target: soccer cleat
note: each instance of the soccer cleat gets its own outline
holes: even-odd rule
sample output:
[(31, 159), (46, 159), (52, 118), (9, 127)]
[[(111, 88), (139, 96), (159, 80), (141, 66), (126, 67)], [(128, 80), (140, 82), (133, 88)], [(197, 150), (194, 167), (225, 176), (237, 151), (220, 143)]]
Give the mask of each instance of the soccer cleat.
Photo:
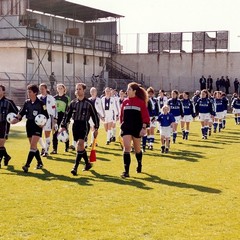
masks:
[(86, 164), (83, 170), (83, 171), (87, 171), (91, 169), (92, 168), (92, 164), (88, 163), (89, 164)]
[(176, 144), (174, 143), (176, 143), (176, 139), (174, 137), (172, 143)]
[(126, 178), (130, 177), (129, 174), (130, 173), (123, 172), (121, 175), (121, 177), (125, 179)]
[(169, 151), (169, 149), (167, 147), (165, 150), (165, 153), (168, 153)]
[(72, 169), (71, 172), (73, 176), (77, 176), (77, 170), (76, 169)]
[(114, 138), (113, 136), (111, 139), (111, 142), (115, 142), (116, 140), (115, 136)]
[(165, 146), (161, 146), (161, 153), (164, 153), (165, 149)]
[(138, 165), (136, 169), (137, 174), (138, 173), (141, 173), (142, 171), (142, 165)]
[(27, 166), (23, 166), (22, 168), (25, 173), (29, 172), (28, 171), (28, 167)]
[(45, 152), (45, 149), (43, 149), (42, 148), (41, 153), (40, 155), (43, 156)]
[(110, 143), (110, 141), (108, 141), (107, 140), (106, 145), (109, 145)]
[(43, 168), (43, 164), (38, 164), (35, 169), (37, 170), (38, 169), (42, 169)]
[(70, 150), (67, 148), (65, 148), (65, 152), (68, 152)]
[(8, 154), (4, 159), (4, 166), (8, 166), (8, 164), (11, 159), (11, 158)]
[(43, 152), (45, 153), (41, 156), (44, 157), (48, 157), (50, 155), (46, 152)]
[(75, 148), (72, 144), (70, 147), (69, 145), (69, 149), (74, 150), (75, 152)]
[(57, 154), (57, 150), (53, 150), (50, 154)]
[(144, 145), (142, 148), (143, 152), (146, 152), (146, 147)]
[(149, 147), (149, 150), (153, 150), (153, 146), (151, 144)]

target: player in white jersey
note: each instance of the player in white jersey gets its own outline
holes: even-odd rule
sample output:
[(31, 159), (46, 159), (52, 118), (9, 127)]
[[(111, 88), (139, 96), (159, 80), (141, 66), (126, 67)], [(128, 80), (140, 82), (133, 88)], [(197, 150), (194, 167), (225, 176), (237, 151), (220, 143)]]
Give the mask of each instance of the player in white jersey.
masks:
[(104, 92), (105, 92), (105, 97), (104, 95), (101, 99), (103, 107), (105, 119), (104, 120), (104, 126), (105, 130), (107, 133), (107, 140), (106, 144), (108, 145), (110, 144), (111, 136), (111, 131), (113, 123), (114, 113), (118, 112), (117, 111), (116, 107), (116, 103), (113, 97), (111, 97), (111, 89), (108, 87), (107, 86)]
[(117, 141), (116, 140), (116, 124), (119, 119), (119, 114), (120, 110), (118, 102), (119, 99), (117, 91), (115, 89), (111, 89), (111, 96), (115, 101), (116, 108), (116, 112), (114, 112), (113, 121), (111, 135), (110, 141), (113, 142)]
[[(97, 89), (94, 87), (93, 87), (90, 89), (90, 93), (91, 97), (89, 99), (93, 104), (94, 105), (100, 119), (104, 122), (104, 111), (101, 99), (98, 97), (97, 96)], [(92, 130), (91, 133), (90, 147), (92, 146), (94, 137), (94, 130), (95, 132), (94, 124), (92, 119), (91, 117), (89, 121), (91, 129)]]
[(39, 85), (40, 94), (37, 97), (41, 100), (43, 101), (46, 106), (46, 107), (49, 117), (46, 124), (43, 128), (43, 129), (45, 136), (45, 143), (43, 143), (43, 139), (41, 137), (39, 141), (39, 142), (42, 147), (42, 150), (41, 155), (47, 158), (50, 145), (51, 142), (50, 137), (51, 132), (55, 125), (57, 125), (57, 113), (56, 102), (55, 98), (51, 95), (50, 95), (46, 85), (47, 84), (43, 83)]

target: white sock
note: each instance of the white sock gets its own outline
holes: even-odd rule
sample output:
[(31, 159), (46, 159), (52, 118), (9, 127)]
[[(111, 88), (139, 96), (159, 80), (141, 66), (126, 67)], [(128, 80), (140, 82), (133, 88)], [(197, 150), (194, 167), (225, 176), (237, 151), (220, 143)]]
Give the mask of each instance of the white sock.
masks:
[(116, 128), (113, 128), (112, 131), (112, 136), (115, 137), (116, 137)]
[(107, 141), (110, 141), (111, 135), (111, 130), (108, 130), (107, 133)]
[(39, 142), (39, 143), (43, 150), (44, 148), (45, 150), (45, 144), (42, 137), (41, 139), (40, 137)]
[(47, 154), (50, 146), (51, 140), (50, 142), (50, 137), (46, 138), (46, 142), (45, 151)]

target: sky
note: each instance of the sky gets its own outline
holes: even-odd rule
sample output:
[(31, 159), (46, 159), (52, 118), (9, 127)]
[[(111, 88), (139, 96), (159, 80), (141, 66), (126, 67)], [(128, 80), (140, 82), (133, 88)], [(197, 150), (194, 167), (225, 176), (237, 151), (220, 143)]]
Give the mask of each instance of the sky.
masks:
[(92, 7), (122, 15), (125, 17), (120, 19), (120, 25), (121, 35), (139, 33), (144, 34), (152, 32), (164, 32), (209, 31), (228, 30), (230, 33), (230, 38), (229, 51), (240, 51), (240, 15), (239, 11), (240, 7), (240, 0), (159, 0), (91, 0), (69, 0), (86, 6)]

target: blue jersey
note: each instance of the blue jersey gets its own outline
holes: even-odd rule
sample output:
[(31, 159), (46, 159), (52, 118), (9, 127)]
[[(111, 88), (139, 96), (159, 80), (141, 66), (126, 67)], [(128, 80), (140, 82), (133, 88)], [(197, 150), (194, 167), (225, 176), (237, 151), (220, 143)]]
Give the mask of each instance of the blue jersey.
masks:
[(223, 100), (224, 110), (227, 110), (228, 108), (229, 102), (228, 98), (224, 96), (222, 99)]
[(195, 109), (193, 104), (191, 100), (189, 99), (184, 99), (182, 100), (181, 100), (183, 108), (183, 112), (184, 116), (187, 115), (192, 115), (194, 118), (195, 113)]
[(174, 118), (173, 114), (170, 113), (164, 114), (163, 113), (159, 115), (157, 121), (159, 122), (161, 126), (166, 127), (170, 126), (171, 124), (171, 123), (175, 122), (175, 118)]
[(158, 108), (157, 99), (155, 98), (149, 98), (148, 104), (147, 106), (150, 118), (151, 117), (158, 116), (159, 111)]
[(172, 98), (168, 100), (168, 104), (170, 108), (170, 113), (172, 113), (174, 117), (183, 116), (183, 108), (182, 104), (180, 100), (175, 98)]
[(234, 98), (232, 104), (231, 103), (232, 108), (239, 109), (240, 109), (240, 98)]
[(210, 113), (211, 115), (215, 115), (214, 112), (213, 104), (212, 103), (210, 99), (208, 98), (199, 98), (195, 106), (196, 112), (197, 113)]
[(215, 98), (214, 103), (215, 112), (223, 112), (225, 109), (225, 107), (223, 99), (216, 99)]

